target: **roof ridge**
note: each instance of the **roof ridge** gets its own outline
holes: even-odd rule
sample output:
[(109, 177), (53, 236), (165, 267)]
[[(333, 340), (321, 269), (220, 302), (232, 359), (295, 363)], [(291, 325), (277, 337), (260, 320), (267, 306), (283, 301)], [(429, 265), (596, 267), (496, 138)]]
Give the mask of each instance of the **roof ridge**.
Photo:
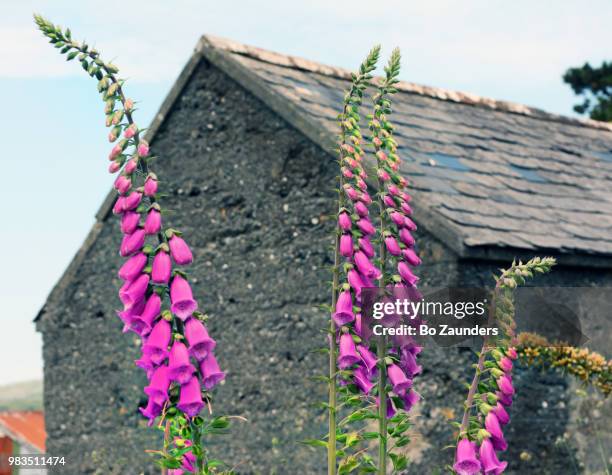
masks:
[[(537, 108), (517, 103), (479, 96), (475, 94), (422, 85), (406, 81), (400, 81), (396, 86), (399, 91), (430, 97), (436, 99), (465, 104), (547, 120), (603, 130), (612, 131), (612, 123), (601, 122), (590, 119), (571, 117), (553, 113)], [(213, 48), (250, 57), (265, 62), (285, 67), (303, 70), (337, 78), (350, 80), (352, 71), (342, 68), (328, 65), (299, 57), (288, 55), (241, 43), (225, 38), (207, 34), (202, 36), (196, 48), (198, 52), (207, 47)]]

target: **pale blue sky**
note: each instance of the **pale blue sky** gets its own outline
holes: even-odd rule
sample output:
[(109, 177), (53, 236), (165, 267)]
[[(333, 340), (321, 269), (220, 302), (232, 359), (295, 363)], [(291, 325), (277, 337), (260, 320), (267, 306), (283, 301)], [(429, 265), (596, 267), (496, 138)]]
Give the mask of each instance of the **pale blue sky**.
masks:
[(0, 238), (0, 304), (0, 384), (42, 376), (41, 341), (31, 321), (91, 227), (96, 212), (112, 181), (106, 172), (108, 147), (96, 86), (75, 63), (65, 63), (34, 28), (30, 15), (35, 11), (71, 29), (76, 37), (89, 39), (129, 77), (128, 94), (141, 103), (138, 122), (146, 125), (158, 107), (202, 33), (210, 33), (286, 53), (352, 69), (374, 43), (382, 43), (385, 54), (398, 45), (403, 53), (403, 79), (527, 104), (567, 115), (576, 99), (560, 78), (566, 68), (588, 60), (597, 64), (610, 57), (612, 2), (591, 0), (587, 6), (578, 0), (454, 1), (307, 1), (140, 1), (47, 1), (3, 0), (0, 4), (0, 126), (2, 141), (0, 163), (2, 172)]

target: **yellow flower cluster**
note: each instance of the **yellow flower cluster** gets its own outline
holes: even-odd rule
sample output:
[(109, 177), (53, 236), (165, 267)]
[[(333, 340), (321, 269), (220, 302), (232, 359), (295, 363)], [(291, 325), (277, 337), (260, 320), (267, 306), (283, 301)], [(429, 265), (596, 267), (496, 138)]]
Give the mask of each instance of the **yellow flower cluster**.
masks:
[(586, 385), (590, 384), (598, 389), (607, 397), (612, 391), (612, 362), (600, 354), (587, 349), (574, 347), (562, 342), (550, 342), (545, 338), (537, 334), (527, 332), (518, 334), (518, 341), (517, 350), (522, 361), (531, 366), (560, 369), (564, 372), (575, 376)]

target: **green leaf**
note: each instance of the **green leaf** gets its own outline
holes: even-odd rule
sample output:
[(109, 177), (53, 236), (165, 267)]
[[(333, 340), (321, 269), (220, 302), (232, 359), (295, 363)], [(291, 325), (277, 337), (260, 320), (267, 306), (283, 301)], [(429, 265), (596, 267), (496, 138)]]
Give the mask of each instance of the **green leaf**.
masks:
[(389, 456), (391, 459), (395, 471), (399, 471), (404, 469), (407, 468), (408, 464), (408, 460), (406, 456), (402, 454), (398, 454), (390, 453)]
[(73, 51), (69, 53), (66, 58), (66, 61), (70, 61), (74, 59), (78, 54), (78, 51)]
[(326, 441), (317, 439), (308, 439), (301, 441), (302, 444), (307, 445), (313, 447), (323, 447), (327, 448), (328, 447), (328, 443)]

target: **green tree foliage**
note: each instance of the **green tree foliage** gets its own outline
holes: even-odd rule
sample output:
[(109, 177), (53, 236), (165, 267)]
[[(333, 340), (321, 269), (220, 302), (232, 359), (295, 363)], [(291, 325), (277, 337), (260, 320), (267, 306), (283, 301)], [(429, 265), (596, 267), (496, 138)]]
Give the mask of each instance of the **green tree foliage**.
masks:
[(563, 81), (569, 85), (577, 95), (584, 97), (584, 101), (580, 104), (574, 105), (574, 110), (581, 114), (588, 114), (592, 119), (602, 121), (612, 122), (612, 62), (603, 62), (599, 68), (592, 67), (588, 62), (581, 67), (569, 68), (563, 76)]

